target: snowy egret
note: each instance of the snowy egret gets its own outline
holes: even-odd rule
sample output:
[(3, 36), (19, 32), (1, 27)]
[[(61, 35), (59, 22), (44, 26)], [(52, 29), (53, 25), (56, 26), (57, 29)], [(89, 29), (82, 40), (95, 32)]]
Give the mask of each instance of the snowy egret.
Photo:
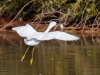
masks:
[[(58, 24), (54, 21), (52, 21), (51, 23), (50, 21), (48, 28), (43, 32), (38, 32), (32, 27), (30, 26), (32, 25), (26, 24), (26, 26), (22, 26), (11, 28), (14, 30), (22, 37), (24, 37), (24, 40), (25, 44), (30, 46), (34, 46), (33, 50), (32, 51), (32, 57), (30, 61), (30, 64), (32, 64), (33, 58), (33, 54), (35, 46), (39, 44), (41, 42), (39, 41), (49, 40), (56, 39), (66, 41), (71, 41), (80, 39), (79, 38), (79, 37), (63, 32), (59, 31), (55, 31), (49, 32), (51, 28), (57, 25)], [(24, 58), (29, 48), (29, 46), (26, 51), (21, 60), (21, 62)], [(61, 29), (64, 27), (62, 26), (64, 25), (60, 24)]]

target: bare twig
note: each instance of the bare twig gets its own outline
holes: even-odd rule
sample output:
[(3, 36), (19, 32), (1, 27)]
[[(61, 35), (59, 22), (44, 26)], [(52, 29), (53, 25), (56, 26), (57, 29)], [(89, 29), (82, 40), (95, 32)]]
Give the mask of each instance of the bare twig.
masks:
[(4, 12), (7, 10), (5, 9), (0, 13), (0, 18)]
[(82, 32), (84, 31), (85, 25), (87, 21), (88, 15), (88, 13), (85, 20), (85, 21), (83, 25)]
[(3, 7), (9, 2), (11, 1), (9, 0), (7, 0), (2, 7)]
[(82, 13), (81, 21), (85, 21), (83, 19), (83, 16), (86, 10), (86, 8), (90, 2), (92, 0), (89, 0), (88, 4), (86, 1), (86, 4)]
[(24, 5), (21, 9), (17, 14), (10, 22), (0, 29), (1, 30), (5, 28), (17, 18), (17, 17), (22, 11), (25, 7), (34, 1), (35, 0), (33, 0)]
[[(92, 27), (92, 31), (93, 33), (93, 28), (95, 24), (93, 24), (95, 23), (97, 19), (100, 14), (100, 11), (95, 18), (94, 22), (93, 21)], [(99, 26), (98, 24), (97, 28)]]
[[(6, 7), (0, 14), (0, 18), (4, 12), (5, 12), (8, 7)], [(11, 1), (7, 0), (3, 5), (2, 8), (6, 6), (5, 5), (9, 2)]]
[(78, 4), (77, 2), (73, 7), (74, 8), (70, 9), (66, 15), (66, 18), (64, 24), (66, 23), (68, 17)]
[(96, 22), (96, 28), (99, 28), (100, 27), (100, 23), (98, 19)]

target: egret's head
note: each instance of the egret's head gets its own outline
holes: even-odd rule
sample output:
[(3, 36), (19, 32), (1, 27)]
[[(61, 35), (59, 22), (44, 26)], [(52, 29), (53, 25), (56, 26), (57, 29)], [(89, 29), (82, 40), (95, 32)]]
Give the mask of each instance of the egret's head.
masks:
[(63, 29), (64, 28), (62, 24), (59, 24), (62, 32)]

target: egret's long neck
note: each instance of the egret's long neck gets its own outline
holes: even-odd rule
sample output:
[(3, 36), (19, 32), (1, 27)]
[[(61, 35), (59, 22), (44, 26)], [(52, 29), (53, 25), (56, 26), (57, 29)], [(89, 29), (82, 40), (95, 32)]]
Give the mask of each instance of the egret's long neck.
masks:
[(50, 31), (50, 30), (54, 25), (49, 25), (48, 28), (43, 32), (46, 33)]

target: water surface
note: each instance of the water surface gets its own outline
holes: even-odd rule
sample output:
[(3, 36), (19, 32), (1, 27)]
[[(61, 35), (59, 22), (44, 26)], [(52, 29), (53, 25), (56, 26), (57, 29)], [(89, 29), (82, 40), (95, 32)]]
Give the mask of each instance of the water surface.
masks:
[(34, 53), (34, 61), (32, 65), (30, 65), (29, 60), (31, 59), (32, 53), (32, 48), (34, 47), (31, 47), (26, 55), (25, 59), (21, 62), (20, 60), (28, 46), (25, 45), (22, 38), (21, 38), (15, 33), (9, 32), (3, 33), (4, 32), (0, 33), (0, 75), (100, 75), (100, 36), (96, 36), (90, 35), (92, 36), (85, 37), (85, 35), (82, 35), (80, 40), (79, 41), (69, 42), (53, 40), (49, 41), (45, 41), (41, 42), (38, 46), (36, 46)]

